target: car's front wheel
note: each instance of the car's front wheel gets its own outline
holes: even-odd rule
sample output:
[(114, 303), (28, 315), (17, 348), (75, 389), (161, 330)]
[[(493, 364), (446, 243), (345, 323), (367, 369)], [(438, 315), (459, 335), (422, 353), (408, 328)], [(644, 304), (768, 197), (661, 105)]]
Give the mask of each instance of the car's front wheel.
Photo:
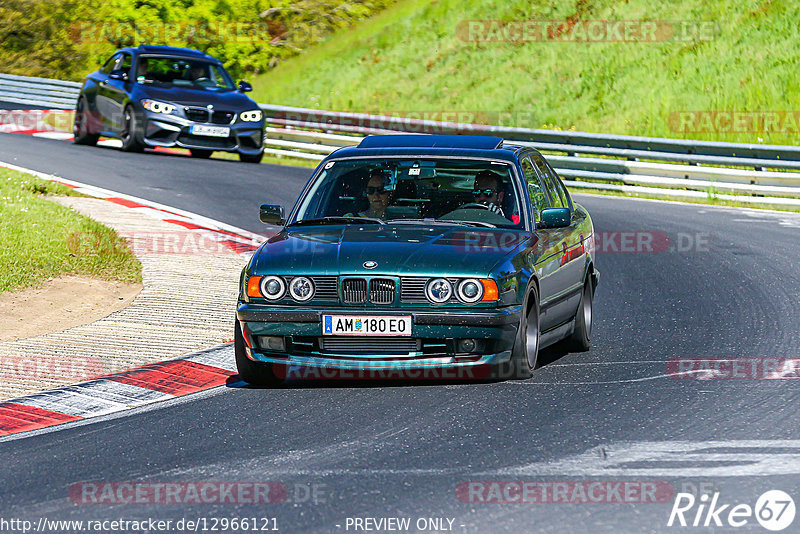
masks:
[(96, 145), (99, 139), (99, 134), (94, 134), (90, 132), (90, 117), (87, 103), (85, 97), (81, 96), (77, 102), (73, 127), (73, 135), (74, 143), (84, 145), (88, 145), (92, 146)]
[(534, 285), (523, 308), (524, 313), (521, 319), (511, 356), (510, 379), (526, 379), (531, 377), (533, 370), (537, 367), (540, 335), (539, 314), (539, 302), (538, 293)]
[(239, 158), (241, 162), (250, 163), (260, 163), (263, 158), (263, 152), (259, 152), (258, 154), (246, 154), (239, 152)]
[(137, 122), (132, 105), (129, 105), (124, 108), (122, 130), (120, 133), (120, 137), (122, 141), (122, 150), (128, 152), (142, 152), (144, 147), (139, 142), (136, 137)]
[(238, 373), (241, 379), (254, 386), (276, 386), (282, 383), (282, 380), (275, 375), (272, 364), (256, 362), (249, 359), (246, 353), (244, 337), (242, 331), (240, 322), (237, 318), (235, 322), (234, 343), (235, 357)]

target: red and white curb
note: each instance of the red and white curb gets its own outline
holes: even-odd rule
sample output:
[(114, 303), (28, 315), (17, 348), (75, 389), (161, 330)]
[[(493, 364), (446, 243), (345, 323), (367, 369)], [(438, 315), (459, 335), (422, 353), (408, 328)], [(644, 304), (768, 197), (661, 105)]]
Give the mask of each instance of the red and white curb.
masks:
[(227, 344), (176, 359), (149, 364), (126, 371), (98, 377), (92, 380), (39, 393), (0, 402), (0, 437), (6, 436), (111, 414), (195, 393), (238, 381), (230, 378), (237, 376), (231, 346)]
[(167, 223), (179, 226), (184, 231), (196, 232), (216, 241), (237, 253), (252, 253), (267, 237), (227, 224), (197, 214), (133, 196), (115, 192), (102, 188), (67, 179), (0, 161), (0, 167), (27, 173), (42, 179), (58, 183), (88, 196), (104, 199)]
[[(0, 402), (0, 439), (7, 436), (114, 413), (210, 389), (226, 384), (236, 373), (232, 349), (229, 343), (179, 358), (145, 365), (126, 371), (98, 377), (89, 381)], [(143, 199), (36, 171), (0, 161), (0, 167), (22, 172), (67, 186), (85, 195), (103, 199), (191, 231), (208, 235), (236, 252), (250, 255), (266, 237), (203, 216)]]

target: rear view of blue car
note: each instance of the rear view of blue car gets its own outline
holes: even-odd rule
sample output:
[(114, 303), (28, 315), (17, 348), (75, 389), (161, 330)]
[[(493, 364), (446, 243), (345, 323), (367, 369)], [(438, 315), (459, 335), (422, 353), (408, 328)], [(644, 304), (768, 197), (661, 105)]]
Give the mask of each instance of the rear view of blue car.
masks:
[(253, 90), (249, 83), (242, 81), (237, 86), (220, 61), (199, 51), (185, 48), (144, 45), (120, 49), (99, 70), (88, 75), (81, 90), (77, 104), (73, 129), (76, 144), (94, 145), (101, 136), (121, 139), (123, 150), (133, 152), (156, 147), (176, 147), (189, 149), (193, 157), (208, 158), (215, 151), (237, 152), (241, 161), (257, 163), (263, 158), (264, 118), (258, 104), (243, 93)]

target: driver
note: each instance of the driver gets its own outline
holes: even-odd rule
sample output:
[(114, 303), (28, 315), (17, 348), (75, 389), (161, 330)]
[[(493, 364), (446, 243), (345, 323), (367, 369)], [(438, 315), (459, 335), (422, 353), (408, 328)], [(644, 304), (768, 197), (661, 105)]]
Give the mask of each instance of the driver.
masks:
[(202, 80), (204, 80), (208, 78), (206, 69), (204, 65), (198, 64), (194, 64), (190, 71), (190, 79), (195, 82)]
[(472, 193), (473, 193), (474, 202), (485, 205), (491, 211), (505, 217), (501, 206), (504, 196), (504, 192), (500, 190), (500, 186), (502, 179), (500, 175), (490, 170), (482, 170), (476, 174)]

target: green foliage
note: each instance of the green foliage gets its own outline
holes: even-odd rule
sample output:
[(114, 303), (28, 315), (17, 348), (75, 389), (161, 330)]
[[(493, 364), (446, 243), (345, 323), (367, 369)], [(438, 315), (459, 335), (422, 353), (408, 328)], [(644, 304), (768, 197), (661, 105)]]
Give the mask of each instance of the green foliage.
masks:
[[(681, 131), (678, 126), (681, 110), (765, 112), (791, 110), (800, 118), (800, 87), (796, 82), (800, 59), (795, 51), (800, 40), (800, 20), (797, 16), (798, 1), (752, 0), (678, 0), (658, 3), (647, 0), (404, 0), (353, 29), (336, 34), (314, 49), (282, 64), (253, 81), (256, 101), (324, 109), (386, 113), (398, 115), (432, 111), (431, 116), (460, 111), (476, 114), (480, 122), (608, 133), (786, 144), (800, 143), (798, 127), (779, 130), (761, 127), (710, 131)], [(466, 22), (488, 20), (635, 21), (673, 22), (705, 30), (654, 42), (507, 41), (479, 42), (463, 38)]]
[(99, 67), (117, 48), (142, 44), (160, 44), (196, 48), (220, 59), (235, 78), (263, 72), (325, 38), (331, 32), (346, 28), (391, 4), (394, 0), (254, 0), (229, 1), (223, 0), (4, 0), (0, 5), (0, 72), (77, 80)]

